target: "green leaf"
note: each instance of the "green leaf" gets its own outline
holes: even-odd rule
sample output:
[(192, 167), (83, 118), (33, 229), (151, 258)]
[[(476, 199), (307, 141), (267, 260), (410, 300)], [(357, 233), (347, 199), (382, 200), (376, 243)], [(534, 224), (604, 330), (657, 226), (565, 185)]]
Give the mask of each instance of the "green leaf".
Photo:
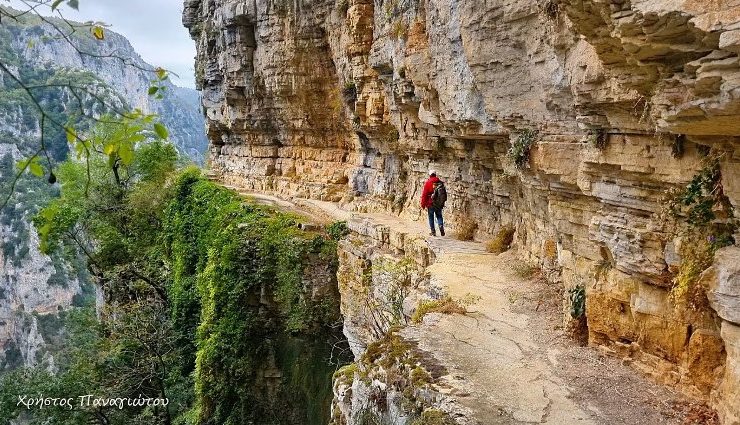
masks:
[(130, 165), (134, 158), (134, 153), (132, 144), (128, 143), (123, 143), (118, 150), (118, 154), (121, 160), (124, 165)]
[(101, 26), (97, 25), (92, 27), (91, 28), (91, 32), (94, 37), (98, 40), (104, 40), (105, 36), (104, 30)]
[(80, 9), (79, 8), (79, 1), (77, 0), (68, 0), (67, 2), (68, 6), (76, 10)]
[(155, 86), (151, 86), (148, 91), (148, 95), (151, 95), (149, 96), (156, 94), (159, 89), (159, 87)]
[(163, 80), (167, 79), (168, 75), (166, 70), (160, 67), (155, 70), (158, 78), (159, 80)]
[(115, 152), (116, 150), (116, 145), (112, 143), (109, 143), (105, 145), (103, 149), (104, 154), (109, 155), (109, 156)]
[(42, 166), (36, 161), (32, 161), (29, 165), (29, 171), (34, 175), (38, 177), (40, 177), (44, 175), (44, 170)]
[(67, 127), (65, 130), (67, 141), (70, 143), (76, 143), (78, 140), (76, 134), (72, 128)]
[(154, 130), (158, 137), (162, 139), (167, 139), (169, 135), (167, 128), (163, 125), (159, 123), (155, 123), (154, 126)]
[(54, 0), (55, 1), (51, 4), (51, 8), (53, 12), (60, 4), (61, 4), (63, 0)]

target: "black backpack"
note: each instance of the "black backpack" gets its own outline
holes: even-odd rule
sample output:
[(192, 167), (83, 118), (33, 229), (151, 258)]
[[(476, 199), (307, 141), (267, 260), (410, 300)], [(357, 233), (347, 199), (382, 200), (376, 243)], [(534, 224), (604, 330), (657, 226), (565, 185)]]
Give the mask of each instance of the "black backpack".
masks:
[(431, 198), (432, 200), (432, 206), (439, 209), (443, 208), (447, 199), (447, 192), (444, 184), (441, 180), (434, 183), (434, 186)]

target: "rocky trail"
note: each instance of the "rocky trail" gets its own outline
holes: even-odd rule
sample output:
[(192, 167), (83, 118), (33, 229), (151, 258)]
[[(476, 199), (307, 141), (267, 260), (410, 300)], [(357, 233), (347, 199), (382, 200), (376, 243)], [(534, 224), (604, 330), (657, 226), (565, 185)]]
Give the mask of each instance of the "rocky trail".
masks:
[(629, 367), (625, 361), (608, 355), (603, 349), (582, 346), (563, 329), (560, 286), (548, 283), (536, 270), (520, 262), (511, 251), (497, 255), (486, 252), (482, 243), (460, 241), (450, 234), (445, 237), (429, 237), (425, 215), (418, 220), (409, 220), (380, 213), (355, 213), (344, 210), (335, 203), (298, 199), (291, 202), (265, 195), (249, 193), (256, 201), (308, 216), (313, 220), (326, 223), (333, 220), (346, 220), (351, 230), (385, 241), (395, 254), (418, 255), (428, 246), (430, 252), (427, 270), (431, 284), (456, 300), (474, 300), (464, 315), (427, 314), (421, 323), (407, 325), (400, 332), (404, 339), (413, 342), (428, 360), (447, 372), (435, 382), (435, 388), (442, 396), (441, 406), (461, 423), (486, 425), (539, 423), (556, 424), (711, 424), (717, 421), (712, 411), (669, 388), (652, 382)]

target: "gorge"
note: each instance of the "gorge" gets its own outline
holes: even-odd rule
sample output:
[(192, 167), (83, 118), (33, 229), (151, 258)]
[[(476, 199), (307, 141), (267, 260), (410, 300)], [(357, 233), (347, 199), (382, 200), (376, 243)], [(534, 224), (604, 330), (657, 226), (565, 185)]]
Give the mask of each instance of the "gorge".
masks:
[[(0, 212), (0, 424), (199, 425), (328, 425), (740, 424), (740, 2), (728, 0), (183, 0), (182, 21), (196, 45), (195, 74), (198, 93), (172, 85), (166, 70), (146, 64), (123, 36), (96, 22), (76, 23), (46, 16), (34, 8), (21, 12), (0, 6), (0, 196), (7, 200)], [(446, 183), (446, 236), (430, 235), (419, 197), (432, 169)], [(19, 405), (20, 398), (85, 396), (116, 402), (62, 409)], [(78, 0), (38, 1), (52, 13), (80, 7)], [(132, 399), (167, 400), (167, 405), (116, 405)]]
[[(94, 42), (89, 32), (77, 31), (74, 45), (61, 38), (49, 22), (27, 15), (19, 20), (4, 16), (0, 29), (0, 56), (2, 63), (34, 84), (60, 85), (70, 82), (80, 87), (97, 90), (101, 99), (159, 114), (170, 129), (172, 141), (185, 156), (202, 162), (207, 141), (202, 131), (203, 120), (199, 112), (199, 97), (196, 91), (175, 86), (167, 80), (163, 98), (160, 102), (147, 95), (152, 78), (148, 70), (155, 68), (142, 60), (125, 37), (110, 30), (102, 42)], [(40, 253), (37, 232), (31, 222), (33, 217), (44, 204), (58, 195), (58, 189), (32, 176), (23, 176), (18, 183), (17, 195), (8, 206), (0, 209), (0, 322), (0, 370), (9, 370), (21, 366), (39, 366), (55, 368), (53, 354), (62, 320), (57, 316), (72, 307), (95, 302), (96, 292), (87, 275), (84, 261), (72, 252), (56, 252), (49, 256)], [(20, 88), (13, 86), (10, 77), (0, 71), (0, 191), (5, 198), (16, 171), (16, 163), (33, 152), (40, 137), (40, 128), (36, 107)], [(109, 112), (92, 94), (74, 95), (52, 85), (41, 93), (42, 104), (52, 105), (54, 116), (63, 122), (74, 119), (76, 103), (84, 101), (84, 107), (99, 114)], [(54, 161), (62, 161), (68, 157), (70, 149), (65, 133), (53, 128), (47, 140)], [(117, 59), (104, 57), (112, 52), (131, 58), (131, 66)], [(3, 13), (20, 13), (1, 4)], [(99, 56), (94, 58), (80, 52), (88, 52)]]

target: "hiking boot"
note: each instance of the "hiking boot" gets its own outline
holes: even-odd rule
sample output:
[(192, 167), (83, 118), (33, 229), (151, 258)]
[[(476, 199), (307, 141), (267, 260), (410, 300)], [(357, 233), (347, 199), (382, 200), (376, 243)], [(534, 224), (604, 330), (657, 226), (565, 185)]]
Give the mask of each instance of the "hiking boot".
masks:
[(445, 236), (445, 232), (444, 227), (440, 226), (440, 232), (441, 236)]
[(434, 232), (430, 232), (430, 236), (436, 237), (436, 233)]

